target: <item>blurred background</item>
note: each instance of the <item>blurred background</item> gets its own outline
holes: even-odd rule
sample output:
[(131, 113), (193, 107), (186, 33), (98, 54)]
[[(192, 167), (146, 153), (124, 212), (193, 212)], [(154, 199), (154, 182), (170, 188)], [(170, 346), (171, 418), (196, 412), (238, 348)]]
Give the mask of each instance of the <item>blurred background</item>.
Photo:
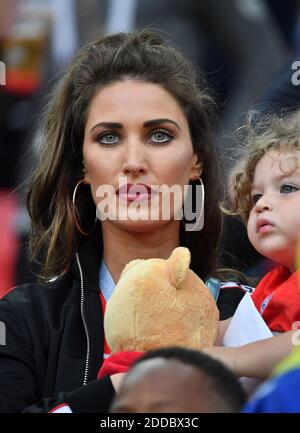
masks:
[[(231, 133), (242, 124), (247, 110), (254, 108), (259, 112), (272, 111), (280, 112), (296, 110), (300, 100), (299, 87), (291, 84), (292, 66), (293, 60), (300, 60), (300, 0), (187, 0), (0, 0), (0, 220), (0, 295), (15, 285), (35, 280), (38, 269), (33, 263), (29, 268), (26, 256), (26, 246), (29, 230), (29, 221), (25, 205), (26, 198), (22, 186), (27, 176), (35, 168), (40, 133), (39, 120), (44, 96), (50, 92), (52, 87), (79, 47), (107, 33), (148, 27), (157, 31), (167, 40), (179, 48), (202, 70), (214, 93), (219, 107), (219, 119), (215, 129), (215, 138), (221, 156), (233, 155)], [(236, 268), (251, 276), (259, 277), (271, 265), (264, 262), (253, 250), (248, 243), (243, 226), (238, 219), (230, 217), (226, 221), (225, 234), (222, 245), (222, 265)], [(235, 158), (224, 158), (223, 164), (225, 172), (224, 180)]]

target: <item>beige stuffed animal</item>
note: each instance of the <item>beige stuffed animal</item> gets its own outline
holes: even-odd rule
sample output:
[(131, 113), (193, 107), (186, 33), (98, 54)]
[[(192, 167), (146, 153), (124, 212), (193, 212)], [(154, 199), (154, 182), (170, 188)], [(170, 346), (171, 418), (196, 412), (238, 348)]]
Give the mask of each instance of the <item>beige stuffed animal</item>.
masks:
[(166, 346), (180, 346), (188, 348), (197, 349), (213, 345), (217, 337), (219, 318), (219, 312), (212, 296), (203, 282), (189, 267), (191, 259), (189, 249), (182, 247), (178, 247), (172, 253), (168, 260), (154, 258), (146, 260), (134, 260), (126, 265), (111, 297), (106, 306), (104, 321), (105, 334), (108, 345), (113, 353), (124, 351), (145, 351)]

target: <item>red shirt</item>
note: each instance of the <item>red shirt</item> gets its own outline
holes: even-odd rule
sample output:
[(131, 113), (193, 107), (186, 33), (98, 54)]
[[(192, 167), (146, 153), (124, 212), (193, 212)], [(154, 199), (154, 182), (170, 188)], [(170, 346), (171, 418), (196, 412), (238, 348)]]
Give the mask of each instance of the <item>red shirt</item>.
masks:
[[(104, 359), (108, 358), (110, 356), (111, 352), (111, 351), (106, 341), (105, 334), (104, 336)], [(103, 313), (103, 317), (104, 317), (106, 306), (106, 301), (101, 291), (100, 292), (100, 298), (102, 306)]]
[(286, 268), (286, 267), (280, 266), (274, 269), (264, 276), (257, 286), (252, 296), (254, 304), (271, 331), (276, 332), (284, 332), (299, 328), (300, 323), (296, 324), (295, 322), (300, 322), (300, 269), (292, 273)]

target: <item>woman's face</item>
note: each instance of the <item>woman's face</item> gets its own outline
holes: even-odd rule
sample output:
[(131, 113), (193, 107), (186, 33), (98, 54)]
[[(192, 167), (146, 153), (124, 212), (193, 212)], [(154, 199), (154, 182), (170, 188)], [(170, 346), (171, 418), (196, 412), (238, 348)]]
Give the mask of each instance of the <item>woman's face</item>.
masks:
[[(107, 219), (128, 229), (147, 230), (155, 225), (174, 221), (174, 215), (182, 206), (183, 200), (175, 206), (173, 194), (166, 193), (171, 199), (170, 214), (162, 218), (163, 195), (157, 190), (163, 185), (182, 192), (184, 186), (201, 174), (200, 167), (193, 149), (187, 120), (181, 108), (173, 96), (158, 84), (135, 80), (124, 80), (106, 86), (95, 95), (91, 102), (85, 127), (83, 147), (83, 155), (85, 167), (85, 181), (90, 184), (93, 198), (103, 221), (105, 220), (104, 214), (108, 215)], [(159, 219), (155, 216), (159, 210)], [(114, 206), (115, 209), (107, 209)]]

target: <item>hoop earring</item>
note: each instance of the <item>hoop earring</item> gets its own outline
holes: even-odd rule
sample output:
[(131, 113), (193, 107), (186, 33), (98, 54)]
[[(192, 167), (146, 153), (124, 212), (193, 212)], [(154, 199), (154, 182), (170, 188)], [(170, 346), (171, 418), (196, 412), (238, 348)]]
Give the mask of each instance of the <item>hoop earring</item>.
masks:
[(199, 181), (200, 185), (196, 185), (201, 187), (201, 207), (199, 215), (196, 219), (196, 220), (194, 224), (189, 224), (185, 221), (184, 227), (186, 231), (200, 231), (203, 229), (204, 225), (204, 208), (205, 196), (205, 192), (204, 185), (200, 176), (194, 181)]
[(84, 179), (81, 179), (76, 185), (73, 192), (72, 202), (73, 206), (72, 205), (73, 216), (76, 227), (80, 233), (84, 236), (90, 236), (93, 232), (95, 228), (97, 219), (97, 213), (96, 216), (95, 221), (91, 231), (87, 232), (83, 231), (78, 222), (77, 213), (78, 215), (78, 209), (77, 211), (75, 200), (76, 202), (76, 196), (77, 190), (79, 186), (81, 183), (85, 183)]

